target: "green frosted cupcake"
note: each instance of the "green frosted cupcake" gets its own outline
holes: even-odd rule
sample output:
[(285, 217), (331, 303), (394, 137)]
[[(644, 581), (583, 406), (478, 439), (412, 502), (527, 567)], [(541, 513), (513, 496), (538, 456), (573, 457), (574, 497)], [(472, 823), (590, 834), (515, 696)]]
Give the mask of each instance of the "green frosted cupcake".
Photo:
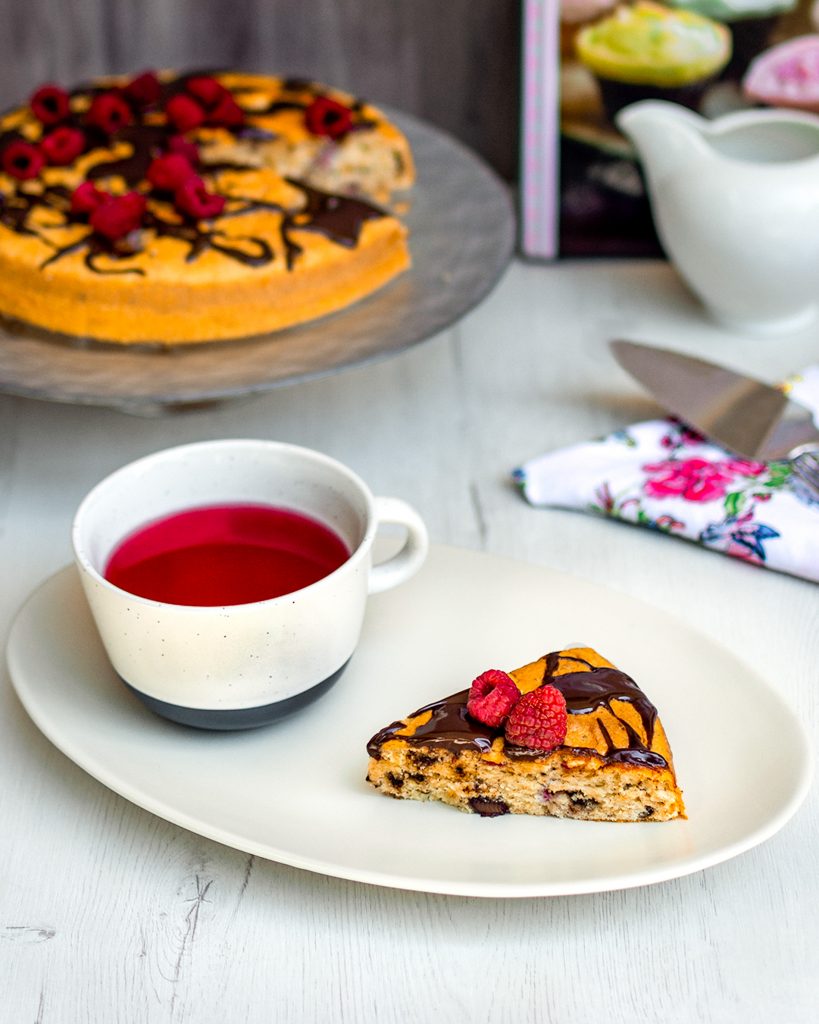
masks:
[(647, 0), (640, 0), (632, 6), (620, 6), (610, 16), (583, 29), (577, 37), (577, 57), (598, 77), (606, 110), (610, 117), (627, 104), (646, 98), (664, 98), (696, 109), (706, 87), (727, 64), (731, 56), (731, 34), (724, 25), (691, 11), (673, 10)]

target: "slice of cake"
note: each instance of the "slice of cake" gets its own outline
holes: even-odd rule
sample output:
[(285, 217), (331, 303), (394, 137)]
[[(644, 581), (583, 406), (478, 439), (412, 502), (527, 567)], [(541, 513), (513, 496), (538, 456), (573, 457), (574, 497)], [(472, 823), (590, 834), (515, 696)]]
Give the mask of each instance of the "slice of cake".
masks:
[(414, 181), (410, 149), (402, 133), (379, 110), (346, 94), (315, 83), (248, 74), (176, 74), (165, 72), (96, 81), (69, 91), (52, 84), (39, 88), (27, 104), (0, 115), (0, 314), (63, 334), (120, 343), (155, 342), (170, 344), (240, 338), (282, 329), (339, 310), (380, 288), (410, 266), (406, 227), (381, 204)]
[(387, 795), (408, 799), (441, 801), (465, 811), (491, 817), (508, 813), (542, 815), (605, 821), (660, 821), (686, 816), (682, 796), (676, 781), (671, 751), (656, 708), (632, 679), (590, 648), (577, 647), (548, 654), (508, 674), (491, 669), (475, 679), (471, 688), (427, 706), (381, 730), (370, 740), (368, 781)]

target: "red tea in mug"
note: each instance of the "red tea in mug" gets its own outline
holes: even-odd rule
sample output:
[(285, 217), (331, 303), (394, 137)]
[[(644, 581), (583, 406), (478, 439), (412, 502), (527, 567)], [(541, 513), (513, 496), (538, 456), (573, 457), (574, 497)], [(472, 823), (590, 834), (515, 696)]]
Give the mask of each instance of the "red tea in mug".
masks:
[(142, 598), (178, 605), (215, 606), (244, 604), (282, 596), (311, 585), (339, 568), (352, 554), (345, 543), (332, 529), (306, 514), (291, 509), (255, 504), (231, 504), (196, 508), (178, 512), (150, 523), (125, 538), (112, 553), (104, 572), (105, 579), (118, 587)]

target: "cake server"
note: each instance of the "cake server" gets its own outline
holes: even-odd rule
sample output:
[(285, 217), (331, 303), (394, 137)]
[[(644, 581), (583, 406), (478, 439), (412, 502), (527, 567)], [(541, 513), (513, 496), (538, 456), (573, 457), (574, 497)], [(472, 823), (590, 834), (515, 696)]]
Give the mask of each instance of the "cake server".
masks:
[(819, 431), (809, 410), (788, 398), (783, 391), (748, 376), (699, 358), (668, 350), (623, 340), (614, 340), (609, 344), (618, 363), (643, 385), (662, 406), (711, 440), (744, 457), (755, 460), (794, 459), (819, 449)]

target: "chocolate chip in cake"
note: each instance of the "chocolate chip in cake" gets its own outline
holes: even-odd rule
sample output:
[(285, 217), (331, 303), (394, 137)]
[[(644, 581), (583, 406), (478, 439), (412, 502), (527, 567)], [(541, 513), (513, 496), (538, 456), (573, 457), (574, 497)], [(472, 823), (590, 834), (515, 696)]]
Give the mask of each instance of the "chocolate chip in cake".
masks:
[(482, 797), (474, 797), (469, 800), (469, 804), (473, 811), (483, 817), (493, 817), (503, 815), (509, 813), (509, 807), (503, 800), (493, 800)]
[(410, 758), (417, 767), (426, 767), (438, 763), (438, 759), (431, 755), (416, 751), (412, 751), (408, 754)]
[(394, 788), (398, 789), (402, 788), (404, 783), (404, 779), (394, 773), (390, 772), (386, 774), (389, 782)]
[(585, 808), (597, 805), (598, 801), (596, 799), (587, 797), (583, 795), (582, 791), (567, 791), (566, 794), (570, 799), (572, 806), (580, 808)]

